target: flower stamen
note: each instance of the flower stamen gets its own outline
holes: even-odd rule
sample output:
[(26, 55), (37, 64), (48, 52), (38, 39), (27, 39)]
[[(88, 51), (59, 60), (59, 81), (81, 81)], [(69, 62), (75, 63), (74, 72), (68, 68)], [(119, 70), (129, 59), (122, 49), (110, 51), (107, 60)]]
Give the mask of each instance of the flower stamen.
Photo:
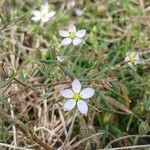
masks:
[(130, 57), (129, 59), (129, 63), (130, 62), (134, 63), (136, 60), (136, 58), (134, 57)]
[(73, 32), (69, 34), (69, 37), (72, 39), (74, 39), (76, 36), (77, 35)]
[(75, 93), (73, 97), (73, 99), (75, 99), (77, 101), (81, 99), (81, 98), (80, 94), (76, 93)]

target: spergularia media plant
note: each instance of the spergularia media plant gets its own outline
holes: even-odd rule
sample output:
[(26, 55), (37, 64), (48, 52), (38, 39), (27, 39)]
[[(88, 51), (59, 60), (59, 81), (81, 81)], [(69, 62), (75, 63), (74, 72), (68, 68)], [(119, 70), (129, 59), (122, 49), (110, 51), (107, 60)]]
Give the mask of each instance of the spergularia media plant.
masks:
[(65, 38), (61, 41), (61, 45), (68, 45), (72, 43), (73, 43), (74, 46), (81, 44), (81, 42), (84, 40), (82, 38), (85, 36), (86, 32), (86, 31), (87, 30), (83, 29), (77, 31), (76, 27), (73, 25), (71, 25), (69, 26), (67, 31), (65, 30), (59, 30), (59, 35)]
[(94, 94), (95, 92), (93, 88), (84, 88), (82, 91), (81, 86), (81, 84), (79, 80), (77, 79), (75, 79), (72, 83), (72, 89), (66, 89), (62, 91), (61, 90), (61, 94), (63, 97), (68, 99), (64, 105), (64, 109), (65, 111), (69, 111), (76, 107), (77, 105), (77, 107), (80, 112), (81, 113), (85, 115), (86, 115), (88, 111), (88, 107), (87, 103), (89, 98), (91, 98)]
[(32, 11), (32, 15), (33, 15), (31, 19), (32, 20), (35, 22), (36, 22), (40, 21), (40, 25), (43, 26), (44, 24), (45, 23), (49, 21), (49, 20), (57, 13), (53, 11), (49, 11), (49, 7), (48, 3), (46, 3), (42, 5), (40, 9), (41, 10), (36, 10)]

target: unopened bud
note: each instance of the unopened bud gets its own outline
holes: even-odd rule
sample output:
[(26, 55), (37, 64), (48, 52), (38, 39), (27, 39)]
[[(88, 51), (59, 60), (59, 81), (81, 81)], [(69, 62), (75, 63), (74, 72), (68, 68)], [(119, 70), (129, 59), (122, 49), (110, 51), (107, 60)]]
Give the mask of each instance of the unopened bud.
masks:
[(9, 67), (7, 74), (10, 79), (14, 74), (14, 69), (10, 68)]
[(100, 16), (106, 16), (107, 10), (106, 6), (102, 5), (98, 5), (97, 7), (97, 11)]

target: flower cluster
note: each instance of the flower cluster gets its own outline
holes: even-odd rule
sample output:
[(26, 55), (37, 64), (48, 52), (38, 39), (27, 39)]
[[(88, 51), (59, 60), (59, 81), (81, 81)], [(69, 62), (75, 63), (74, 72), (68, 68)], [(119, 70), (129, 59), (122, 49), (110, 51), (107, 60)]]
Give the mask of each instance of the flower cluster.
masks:
[[(77, 79), (75, 79), (72, 83), (72, 89), (66, 89), (60, 92), (63, 97), (68, 99), (66, 103), (64, 105), (64, 110), (71, 111), (76, 105), (81, 114), (87, 114), (88, 110), (88, 104), (87, 106), (88, 99), (92, 97), (94, 94), (94, 89), (90, 88), (86, 88), (82, 90), (81, 89), (81, 84), (79, 80)], [(84, 38), (86, 34), (86, 30), (85, 29), (77, 30), (75, 26), (73, 25), (69, 25), (67, 29), (68, 30), (59, 30), (59, 35), (64, 38), (63, 39), (61, 42), (61, 45), (64, 46), (72, 44), (75, 46), (79, 45), (79, 44), (83, 43), (84, 40), (82, 39)], [(40, 10), (36, 10), (32, 11), (32, 15), (33, 15), (31, 19), (32, 20), (36, 22), (40, 21), (40, 25), (43, 26), (43, 24), (49, 21), (56, 13), (54, 11), (50, 11), (49, 13), (49, 7), (48, 3), (44, 3), (46, 4), (42, 5)], [(134, 65), (141, 63), (141, 60), (138, 53), (134, 51), (132, 52), (128, 52), (126, 53), (126, 57), (124, 61), (126, 63), (131, 67), (134, 69)], [(75, 3), (75, 1), (73, 0), (68, 0), (68, 8), (70, 8), (74, 7)], [(63, 63), (64, 59), (64, 57), (62, 56), (57, 56), (56, 58), (59, 63)], [(84, 12), (82, 10), (78, 9), (76, 9), (76, 14), (77, 16), (81, 16)]]
[[(75, 79), (72, 83), (72, 90), (70, 89), (68, 89), (61, 91), (61, 95), (64, 97), (70, 99), (65, 103), (64, 108), (66, 110), (72, 110), (77, 104), (77, 106), (79, 110), (82, 114), (87, 114), (88, 111), (87, 100), (93, 96), (94, 94), (94, 90), (91, 88), (86, 88), (81, 91), (81, 85), (79, 81), (80, 80)], [(77, 30), (75, 26), (74, 25), (70, 25), (67, 30), (59, 30), (59, 35), (64, 38), (61, 42), (61, 45), (68, 45), (72, 43), (75, 47), (83, 42), (83, 38), (86, 34), (86, 30), (85, 29)], [(49, 13), (49, 7), (48, 3), (44, 3), (46, 4), (42, 5), (40, 10), (36, 10), (32, 11), (32, 16), (31, 20), (36, 22), (40, 21), (40, 23), (41, 27), (53, 17), (56, 13), (54, 11), (50, 11)], [(57, 56), (56, 58), (58, 62), (62, 63), (64, 61), (64, 57), (62, 56)], [(79, 16), (82, 15), (83, 11), (79, 11), (77, 12)], [(74, 4), (74, 1), (70, 0), (71, 4)]]

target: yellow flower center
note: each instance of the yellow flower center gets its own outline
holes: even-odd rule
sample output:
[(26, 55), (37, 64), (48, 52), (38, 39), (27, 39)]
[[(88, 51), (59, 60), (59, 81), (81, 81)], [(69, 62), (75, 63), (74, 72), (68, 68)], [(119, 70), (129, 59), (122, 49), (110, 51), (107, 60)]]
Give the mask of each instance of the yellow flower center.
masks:
[(76, 36), (75, 32), (73, 32), (69, 34), (69, 37), (72, 39), (74, 39)]
[(45, 11), (41, 11), (41, 16), (44, 17), (45, 17), (47, 13)]
[(129, 59), (129, 63), (130, 62), (134, 63), (136, 60), (136, 58), (134, 57), (130, 57)]
[(77, 101), (81, 99), (80, 94), (76, 93), (75, 93), (73, 97), (73, 99), (75, 99)]

